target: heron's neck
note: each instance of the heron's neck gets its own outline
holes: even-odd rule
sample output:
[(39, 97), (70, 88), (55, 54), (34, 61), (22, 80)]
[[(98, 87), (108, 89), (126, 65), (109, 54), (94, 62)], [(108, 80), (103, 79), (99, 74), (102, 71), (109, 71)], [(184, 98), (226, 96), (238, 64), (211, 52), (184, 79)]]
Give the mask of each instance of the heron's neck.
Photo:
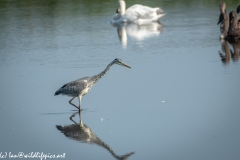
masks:
[(100, 73), (94, 76), (93, 75), (94, 81), (95, 83), (107, 73), (110, 68), (114, 63), (114, 61), (113, 61), (104, 69), (106, 70), (104, 70)]
[(113, 61), (105, 68), (104, 72), (103, 70), (100, 74), (98, 74), (100, 78), (99, 79), (103, 77), (108, 71), (110, 68), (114, 63)]
[(126, 8), (126, 4), (124, 0), (119, 0), (120, 10), (120, 14), (122, 17), (125, 13)]

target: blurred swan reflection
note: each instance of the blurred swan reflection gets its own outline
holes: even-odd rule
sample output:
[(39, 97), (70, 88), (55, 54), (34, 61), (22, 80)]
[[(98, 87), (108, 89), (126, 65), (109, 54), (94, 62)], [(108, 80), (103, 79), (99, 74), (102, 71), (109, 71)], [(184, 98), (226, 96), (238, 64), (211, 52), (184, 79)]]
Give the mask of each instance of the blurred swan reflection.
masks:
[(60, 131), (67, 137), (74, 140), (84, 143), (95, 144), (102, 147), (106, 149), (110, 152), (113, 157), (119, 160), (125, 160), (133, 154), (135, 153), (133, 152), (131, 152), (127, 154), (120, 156), (115, 154), (113, 150), (105, 143), (99, 138), (94, 133), (87, 125), (83, 124), (80, 112), (80, 122), (79, 124), (74, 121), (73, 118), (79, 112), (75, 112), (70, 118), (70, 119), (74, 124), (69, 125), (65, 126), (56, 125), (56, 128)]
[(144, 25), (140, 25), (131, 23), (129, 24), (112, 24), (112, 26), (117, 27), (117, 31), (119, 39), (124, 47), (128, 46), (127, 45), (127, 38), (128, 36), (132, 38), (133, 38), (138, 41), (142, 41), (149, 38), (155, 37), (160, 35), (163, 29), (163, 25), (160, 23), (152, 23)]
[[(219, 52), (220, 58), (221, 56), (222, 61), (224, 64), (228, 64), (228, 62), (229, 64), (231, 57), (233, 61), (238, 61), (239, 57), (240, 41), (227, 41), (223, 39), (221, 39), (222, 52)], [(233, 50), (230, 49), (228, 43), (232, 45)]]

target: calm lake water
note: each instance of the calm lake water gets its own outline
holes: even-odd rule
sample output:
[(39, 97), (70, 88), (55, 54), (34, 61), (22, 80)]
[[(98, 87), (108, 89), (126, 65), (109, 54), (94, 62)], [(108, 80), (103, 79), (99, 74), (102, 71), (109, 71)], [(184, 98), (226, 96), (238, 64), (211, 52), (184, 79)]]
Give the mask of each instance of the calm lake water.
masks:
[[(240, 43), (229, 43), (219, 40), (220, 31), (217, 25), (219, 13), (219, 1), (183, 1), (127, 0), (127, 6), (138, 3), (150, 6), (160, 6), (167, 13), (161, 20), (161, 24), (153, 24), (149, 26), (112, 26), (109, 21), (116, 10), (116, 1), (104, 0), (100, 1), (94, 0), (82, 1), (71, 0), (67, 1), (48, 0), (36, 1), (31, 0), (11, 1), (1, 0), (0, 5), (0, 125), (0, 156), (9, 160), (9, 154), (16, 155), (20, 152), (27, 154), (38, 152), (51, 155), (65, 154), (65, 159), (71, 160), (75, 159), (84, 160), (110, 159), (153, 160), (159, 159), (164, 160), (240, 160), (240, 74), (239, 49)], [(70, 97), (64, 96), (54, 96), (55, 91), (64, 84), (81, 77), (90, 76), (100, 73), (114, 58), (120, 58), (133, 68), (130, 69), (115, 65), (110, 70), (92, 89), (82, 100), (82, 107), (81, 120), (74, 107), (69, 104)], [(240, 1), (227, 1), (227, 11), (235, 10)], [(78, 104), (77, 98), (72, 102)]]

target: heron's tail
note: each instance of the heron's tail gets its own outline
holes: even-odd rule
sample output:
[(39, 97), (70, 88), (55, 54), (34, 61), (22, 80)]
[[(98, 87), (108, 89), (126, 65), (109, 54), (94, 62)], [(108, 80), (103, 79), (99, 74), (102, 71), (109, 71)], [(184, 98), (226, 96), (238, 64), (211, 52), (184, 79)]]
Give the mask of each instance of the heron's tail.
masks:
[(60, 90), (60, 89), (56, 91), (54, 95), (55, 96), (60, 94), (61, 93)]
[(66, 87), (66, 84), (64, 85), (55, 92), (54, 96), (61, 94), (64, 90), (64, 87)]

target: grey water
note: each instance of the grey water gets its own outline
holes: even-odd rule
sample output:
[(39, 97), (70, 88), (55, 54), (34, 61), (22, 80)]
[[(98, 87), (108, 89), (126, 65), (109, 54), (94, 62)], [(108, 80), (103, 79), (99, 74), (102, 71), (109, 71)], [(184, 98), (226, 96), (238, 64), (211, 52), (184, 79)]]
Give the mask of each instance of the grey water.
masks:
[[(127, 7), (137, 3), (153, 7), (160, 6), (167, 14), (159, 21), (162, 23), (149, 26), (138, 26), (134, 25), (120, 26), (113, 26), (110, 22), (111, 17), (116, 11), (116, 1), (102, 0), (77, 1), (73, 0), (66, 1), (48, 0), (37, 1), (29, 0), (14, 1), (1, 0), (0, 5), (0, 133), (0, 157), (4, 159), (12, 159), (9, 155), (16, 155), (20, 152), (27, 154), (38, 152), (50, 155), (65, 155), (64, 159), (78, 159), (82, 160), (103, 159), (123, 159), (142, 160), (151, 159), (174, 160), (178, 159), (191, 160), (224, 160), (228, 159), (235, 160), (240, 159), (240, 129), (239, 125), (240, 117), (240, 81), (239, 42), (230, 43), (219, 40), (220, 30), (217, 25), (219, 13), (219, 1), (193, 1), (183, 0), (179, 1), (167, 0), (158, 1), (152, 0), (126, 0)], [(79, 78), (99, 74), (114, 58), (121, 58), (124, 62), (132, 67), (131, 69), (115, 65), (110, 70), (92, 89), (88, 94), (83, 97), (81, 105), (83, 109), (81, 115), (75, 114), (76, 109), (68, 103), (71, 97), (63, 96), (54, 96), (55, 91), (66, 83)], [(226, 1), (228, 11), (235, 10), (239, 1)], [(77, 98), (72, 102), (78, 104)]]

